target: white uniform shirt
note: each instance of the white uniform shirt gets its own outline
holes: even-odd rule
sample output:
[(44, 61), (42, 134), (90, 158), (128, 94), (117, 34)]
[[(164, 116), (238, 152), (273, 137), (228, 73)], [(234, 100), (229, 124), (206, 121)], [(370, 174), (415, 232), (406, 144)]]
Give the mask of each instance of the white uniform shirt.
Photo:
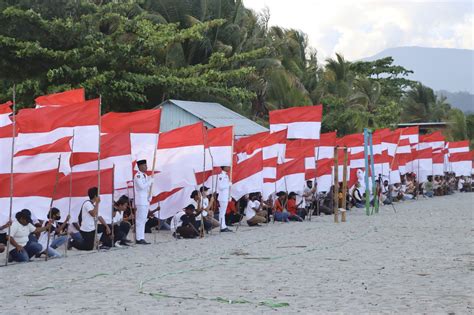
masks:
[(10, 233), (11, 237), (15, 240), (17, 244), (21, 246), (25, 246), (28, 242), (29, 238), (29, 234), (35, 231), (36, 227), (31, 224), (28, 224), (25, 226), (21, 224), (18, 221), (14, 220), (10, 228)]
[(185, 213), (184, 210), (180, 210), (172, 219), (170, 223), (170, 227), (171, 231), (176, 231), (176, 229), (182, 225), (181, 217), (186, 214)]
[(139, 206), (149, 206), (150, 202), (149, 197), (149, 190), (151, 186), (152, 182), (152, 181), (151, 177), (140, 171), (138, 171), (135, 175), (134, 179), (135, 197), (135, 204)]
[(221, 204), (223, 203), (227, 203), (230, 199), (229, 200), (230, 194), (230, 182), (228, 174), (224, 171), (223, 171), (218, 175), (217, 184), (218, 200)]
[(82, 232), (90, 232), (95, 230), (95, 224), (94, 217), (91, 216), (89, 212), (90, 211), (94, 209), (94, 204), (90, 201), (86, 201), (83, 205), (81, 210), (82, 212), (82, 220), (80, 228)]
[(245, 209), (246, 220), (250, 220), (252, 218), (256, 215), (256, 210), (254, 209), (258, 209), (260, 205), (259, 201), (255, 200), (256, 201), (249, 200)]
[[(43, 232), (42, 231), (38, 240), (38, 243), (42, 245), (43, 250), (45, 250), (47, 247), (48, 232), (47, 230)], [(52, 224), (51, 228), (50, 239), (50, 246), (52, 241), (53, 240), (54, 240), (55, 233), (55, 229), (57, 226), (57, 222), (54, 221)], [(44, 226), (48, 225), (48, 221), (45, 221), (43, 225)]]

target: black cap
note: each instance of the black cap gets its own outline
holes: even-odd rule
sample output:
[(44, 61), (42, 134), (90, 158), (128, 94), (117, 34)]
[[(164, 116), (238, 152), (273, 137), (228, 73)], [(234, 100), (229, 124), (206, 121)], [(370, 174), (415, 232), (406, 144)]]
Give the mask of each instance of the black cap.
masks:
[(195, 210), (195, 206), (192, 204), (190, 204), (183, 209), (187, 210)]
[(143, 164), (146, 164), (148, 162), (145, 160), (138, 160), (137, 162), (137, 166), (139, 166)]
[(200, 189), (200, 192), (207, 191), (209, 190), (209, 187), (203, 185)]

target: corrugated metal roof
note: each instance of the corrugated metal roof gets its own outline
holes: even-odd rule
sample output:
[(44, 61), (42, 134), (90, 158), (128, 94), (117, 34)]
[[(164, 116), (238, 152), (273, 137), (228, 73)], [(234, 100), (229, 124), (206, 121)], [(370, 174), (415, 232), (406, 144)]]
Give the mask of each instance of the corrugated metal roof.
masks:
[(234, 132), (236, 136), (250, 135), (268, 130), (268, 129), (241, 115), (229, 109), (218, 103), (172, 100), (168, 100), (163, 103), (163, 105), (169, 102), (188, 112), (211, 125), (215, 127), (234, 126)]

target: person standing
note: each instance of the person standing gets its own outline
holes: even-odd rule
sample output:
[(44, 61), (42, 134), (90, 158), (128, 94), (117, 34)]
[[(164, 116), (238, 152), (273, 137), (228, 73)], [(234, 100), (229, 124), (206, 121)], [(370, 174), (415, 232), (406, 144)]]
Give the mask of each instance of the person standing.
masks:
[(219, 209), (219, 213), (220, 231), (223, 232), (233, 232), (227, 226), (225, 220), (225, 216), (228, 203), (230, 200), (230, 180), (228, 174), (230, 170), (230, 166), (221, 166), (222, 171), (218, 176), (217, 190), (218, 194)]
[(147, 168), (147, 164), (146, 160), (141, 160), (137, 161), (138, 170), (139, 169), (134, 178), (135, 199), (136, 213), (136, 244), (146, 245), (151, 243), (146, 242), (145, 237), (145, 227), (148, 217), (149, 209), (150, 205), (149, 194), (152, 183), (152, 178), (146, 174)]

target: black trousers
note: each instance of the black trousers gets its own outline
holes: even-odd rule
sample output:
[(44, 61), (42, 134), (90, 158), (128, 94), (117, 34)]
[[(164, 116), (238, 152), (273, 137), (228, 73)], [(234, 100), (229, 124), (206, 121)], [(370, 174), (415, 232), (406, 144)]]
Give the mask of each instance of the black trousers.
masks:
[(82, 237), (82, 241), (78, 242), (79, 241), (73, 241), (72, 244), (73, 247), (79, 250), (93, 250), (94, 248), (94, 243), (95, 231), (86, 232), (82, 231), (80, 231), (80, 233)]

